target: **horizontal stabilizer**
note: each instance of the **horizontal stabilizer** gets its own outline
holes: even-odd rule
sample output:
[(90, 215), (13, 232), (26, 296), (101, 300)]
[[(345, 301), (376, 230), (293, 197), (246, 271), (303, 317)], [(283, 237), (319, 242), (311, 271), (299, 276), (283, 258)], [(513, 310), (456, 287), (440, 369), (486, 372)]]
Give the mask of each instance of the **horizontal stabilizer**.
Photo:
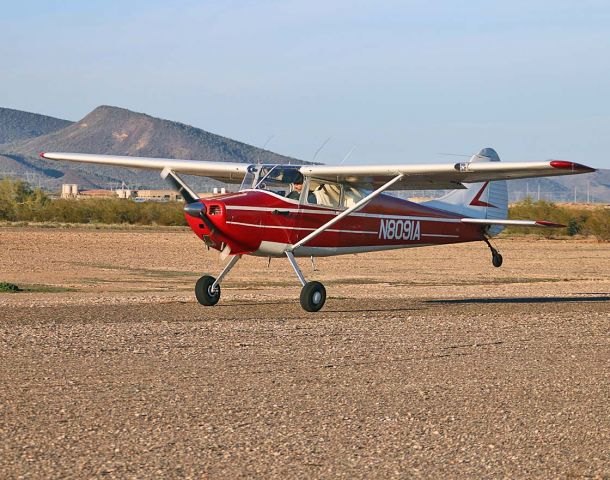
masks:
[(467, 218), (462, 218), (460, 222), (465, 223), (487, 225), (518, 226), (525, 227), (541, 227), (564, 228), (566, 227), (566, 225), (540, 220), (520, 220), (498, 219), (489, 219)]

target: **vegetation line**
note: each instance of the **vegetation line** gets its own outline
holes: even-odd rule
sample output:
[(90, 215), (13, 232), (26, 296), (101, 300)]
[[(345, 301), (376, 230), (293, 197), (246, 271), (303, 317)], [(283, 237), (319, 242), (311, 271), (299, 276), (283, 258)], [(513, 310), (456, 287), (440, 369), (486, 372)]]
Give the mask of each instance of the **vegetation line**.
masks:
[(47, 222), (78, 224), (118, 224), (141, 225), (186, 226), (183, 210), (183, 204), (175, 202), (162, 203), (154, 202), (139, 203), (127, 200), (118, 199), (83, 199), (79, 200), (67, 199), (51, 200), (41, 189), (32, 189), (27, 182), (5, 178), (0, 181), (0, 221), (19, 222)]
[(506, 229), (504, 235), (510, 236), (523, 235), (536, 235), (550, 238), (557, 235), (580, 236), (594, 236), (600, 241), (610, 241), (610, 209), (603, 206), (577, 205), (559, 205), (546, 201), (536, 201), (528, 198), (521, 202), (509, 206), (509, 219), (524, 219), (545, 220), (566, 225), (566, 229), (543, 228), (537, 227), (532, 228), (512, 227)]
[[(182, 203), (174, 202), (163, 203), (151, 202), (138, 203), (129, 200), (115, 199), (85, 199), (79, 200), (65, 199), (51, 200), (41, 189), (32, 189), (27, 182), (5, 178), (0, 181), (0, 221), (15, 222), (19, 225), (24, 225), (28, 222), (43, 222), (43, 226), (57, 226), (57, 224), (109, 225), (162, 226), (186, 226)], [(557, 236), (593, 236), (602, 241), (610, 241), (610, 209), (603, 207), (560, 205), (545, 201), (534, 202), (530, 198), (511, 206), (509, 210), (509, 219), (527, 219), (546, 220), (567, 225), (567, 229), (527, 228), (512, 227), (505, 230), (502, 236), (535, 235), (549, 238)]]

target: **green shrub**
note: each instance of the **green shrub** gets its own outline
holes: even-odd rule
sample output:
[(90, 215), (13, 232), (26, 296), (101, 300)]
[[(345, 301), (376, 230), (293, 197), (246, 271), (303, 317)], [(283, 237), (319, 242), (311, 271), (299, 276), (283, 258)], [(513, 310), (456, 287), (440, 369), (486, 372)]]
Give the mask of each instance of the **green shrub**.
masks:
[(19, 180), (13, 180), (5, 178), (0, 181), (0, 220), (19, 221), (23, 219), (22, 217), (30, 217), (32, 213), (37, 211), (49, 204), (50, 202), (49, 198), (39, 189), (32, 190), (27, 182)]
[(186, 225), (182, 203), (176, 202), (163, 203), (151, 202), (140, 203), (116, 198), (63, 199), (51, 200), (39, 189), (32, 190), (26, 182), (6, 178), (0, 181), (0, 220), (15, 222), (30, 222), (89, 223), (182, 226)]
[(159, 203), (155, 202), (149, 202), (139, 203), (128, 200), (116, 199), (92, 199), (79, 200), (65, 199), (54, 200), (49, 206), (38, 211), (36, 221), (47, 221), (69, 223), (89, 223), (147, 225), (180, 226), (186, 225), (183, 209), (183, 204), (178, 202)]
[(600, 206), (586, 206), (558, 205), (545, 201), (532, 202), (530, 198), (509, 207), (509, 218), (518, 219), (545, 220), (566, 225), (568, 229), (532, 228), (511, 227), (506, 230), (506, 235), (532, 234), (547, 237), (566, 234), (571, 235), (595, 236), (599, 241), (610, 241), (610, 209)]
[(0, 282), (0, 293), (4, 292), (5, 293), (15, 293), (21, 291), (20, 287), (19, 287), (15, 284), (7, 282)]

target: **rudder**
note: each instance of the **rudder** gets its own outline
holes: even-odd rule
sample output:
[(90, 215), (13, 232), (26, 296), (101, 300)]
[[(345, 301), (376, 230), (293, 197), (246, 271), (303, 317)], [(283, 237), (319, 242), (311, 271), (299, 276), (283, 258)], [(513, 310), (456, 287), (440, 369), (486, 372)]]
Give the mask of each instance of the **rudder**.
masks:
[[(438, 199), (422, 203), (427, 206), (452, 212), (472, 218), (491, 219), (506, 219), (508, 214), (508, 194), (506, 181), (489, 181), (485, 182), (465, 184), (466, 189), (457, 189)], [(481, 162), (500, 161), (498, 154), (493, 148), (484, 148), (470, 158), (470, 162)], [(493, 236), (499, 233), (505, 228), (499, 225), (490, 226), (488, 233)]]

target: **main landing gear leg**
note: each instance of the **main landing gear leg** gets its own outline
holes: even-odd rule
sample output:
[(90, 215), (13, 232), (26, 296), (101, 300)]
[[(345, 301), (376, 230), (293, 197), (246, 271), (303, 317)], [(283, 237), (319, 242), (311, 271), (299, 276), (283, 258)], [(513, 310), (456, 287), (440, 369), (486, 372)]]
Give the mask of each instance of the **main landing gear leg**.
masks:
[(303, 287), (300, 296), (300, 302), (303, 309), (310, 312), (315, 312), (321, 309), (325, 302), (326, 296), (326, 292), (324, 287), (321, 283), (316, 281), (308, 282), (305, 279), (298, 265), (292, 252), (286, 251), (286, 255), (292, 266)]
[(234, 255), (227, 264), (217, 278), (207, 275), (202, 276), (196, 283), (195, 290), (195, 294), (198, 301), (201, 305), (208, 306), (212, 306), (219, 302), (221, 292), (220, 283), (225, 276), (233, 267), (241, 257), (241, 255)]
[(490, 249), (492, 254), (492, 263), (494, 267), (499, 267), (502, 265), (503, 261), (502, 255), (498, 252), (498, 250), (494, 248), (486, 237), (484, 237), (484, 241)]

